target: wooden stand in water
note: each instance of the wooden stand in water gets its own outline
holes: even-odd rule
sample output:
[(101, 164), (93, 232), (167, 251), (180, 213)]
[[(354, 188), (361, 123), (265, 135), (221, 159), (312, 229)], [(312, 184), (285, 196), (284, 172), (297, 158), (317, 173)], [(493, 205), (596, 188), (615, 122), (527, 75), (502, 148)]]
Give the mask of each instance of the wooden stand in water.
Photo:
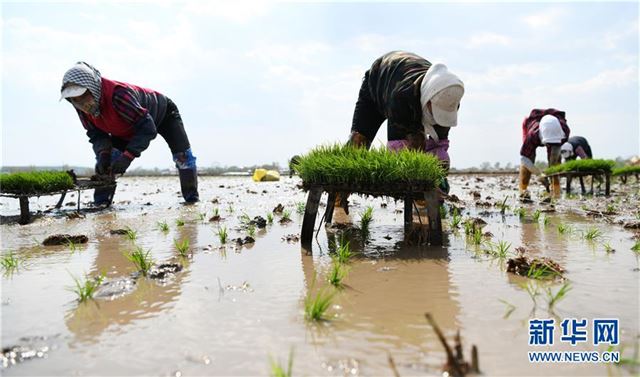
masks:
[(312, 185), (302, 184), (308, 193), (301, 233), (301, 243), (304, 248), (310, 249), (319, 205), (321, 197), (324, 192), (328, 192), (328, 198), (325, 215), (325, 223), (332, 223), (336, 199), (339, 193), (343, 199), (347, 193), (375, 196), (390, 196), (404, 201), (404, 225), (405, 235), (415, 231), (413, 224), (413, 214), (414, 200), (424, 200), (426, 204), (426, 209), (428, 220), (428, 225), (419, 228), (418, 231), (422, 233), (419, 238), (433, 245), (442, 245), (442, 228), (439, 207), (439, 195), (433, 185), (418, 182), (392, 185), (385, 187), (354, 185)]
[[(20, 209), (20, 216), (18, 222), (21, 226), (31, 222), (31, 215), (29, 207), (29, 197), (34, 197), (62, 194), (55, 207), (57, 209), (61, 208), (67, 192), (70, 191), (77, 191), (78, 195), (77, 210), (80, 211), (80, 192), (89, 189), (112, 188), (115, 193), (116, 182), (110, 182), (92, 181), (88, 179), (78, 179), (75, 185), (75, 187), (68, 190), (49, 192), (42, 192), (26, 194), (0, 192), (0, 196), (16, 198), (19, 199)], [(113, 192), (109, 199), (109, 206), (113, 198)]]
[(610, 187), (611, 173), (607, 171), (601, 170), (594, 171), (586, 171), (564, 172), (557, 173), (548, 175), (548, 177), (566, 177), (566, 192), (568, 195), (571, 191), (571, 182), (574, 177), (578, 177), (581, 187), (581, 193), (586, 195), (586, 191), (584, 182), (583, 177), (587, 176), (591, 176), (591, 193), (594, 194), (594, 178), (604, 176), (605, 186), (605, 195), (608, 196), (610, 195)]

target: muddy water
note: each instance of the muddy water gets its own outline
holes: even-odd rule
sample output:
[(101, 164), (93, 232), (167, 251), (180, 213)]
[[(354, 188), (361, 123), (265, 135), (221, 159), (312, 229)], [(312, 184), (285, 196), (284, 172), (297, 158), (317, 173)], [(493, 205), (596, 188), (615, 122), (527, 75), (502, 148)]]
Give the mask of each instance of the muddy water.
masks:
[[(472, 344), (478, 345), (481, 371), (486, 375), (634, 375), (638, 370), (604, 364), (529, 364), (528, 319), (533, 318), (619, 318), (623, 356), (630, 357), (639, 335), (639, 256), (631, 250), (633, 233), (614, 222), (631, 220), (637, 210), (638, 185), (615, 186), (612, 199), (562, 199), (554, 212), (543, 214), (538, 222), (532, 220), (532, 211), (549, 207), (538, 204), (525, 205), (529, 213), (522, 220), (509, 209), (503, 217), (496, 207), (478, 207), (470, 191), (479, 191), (481, 201), (494, 202), (514, 193), (513, 176), (483, 177), (453, 176), (451, 180), (452, 192), (462, 199), (463, 218), (482, 216), (494, 243), (503, 240), (511, 243), (510, 251), (523, 245), (531, 256), (548, 256), (564, 267), (572, 290), (549, 311), (545, 290), (558, 291), (563, 282), (539, 282), (507, 273), (504, 260), (491, 258), (469, 242), (462, 230), (448, 230), (444, 247), (402, 246), (402, 203), (389, 200), (352, 197), (351, 217), (336, 213), (335, 220), (358, 222), (358, 214), (368, 205), (375, 207), (371, 238), (365, 245), (358, 236), (350, 238), (353, 249), (359, 253), (350, 264), (345, 288), (338, 292), (329, 313), (331, 321), (310, 326), (304, 319), (304, 296), (324, 285), (330, 263), (328, 238), (336, 237), (334, 230), (320, 229), (311, 254), (302, 251), (299, 242), (286, 242), (283, 236), (300, 233), (301, 217), (295, 206), (306, 198), (295, 186), (297, 179), (257, 184), (246, 178), (201, 178), (201, 204), (181, 206), (176, 178), (122, 178), (113, 209), (89, 214), (83, 219), (67, 219), (63, 211), (49, 214), (28, 225), (2, 224), (2, 254), (12, 251), (26, 260), (18, 271), (2, 276), (2, 348), (18, 346), (36, 352), (29, 358), (1, 371), (5, 375), (267, 375), (270, 357), (285, 363), (292, 349), (294, 375), (391, 375), (387, 356), (392, 355), (400, 375), (440, 375), (445, 353), (423, 314), (429, 311), (450, 340), (459, 328), (467, 358)], [(291, 212), (292, 222), (283, 226), (276, 221), (254, 235), (257, 242), (239, 247), (232, 243), (221, 245), (216, 232), (220, 226), (228, 227), (229, 239), (247, 236), (238, 216), (265, 216), (280, 202)], [(135, 267), (122, 255), (135, 245), (151, 250), (155, 262), (181, 262), (183, 270), (164, 279), (132, 278)], [(105, 274), (110, 285), (95, 301), (79, 304), (70, 289), (74, 276)], [(90, 243), (76, 246), (39, 246), (43, 239), (54, 233), (86, 234)], [(584, 216), (586, 208), (602, 210), (607, 203), (627, 210), (611, 218), (613, 223)], [(573, 347), (560, 342), (557, 332), (555, 344), (547, 350), (607, 350), (587, 343)], [(179, 259), (173, 240), (190, 240), (192, 257)], [(17, 214), (17, 200), (2, 199), (0, 209), (3, 216)], [(32, 210), (44, 210), (55, 204), (57, 198), (43, 197), (31, 203)], [(596, 226), (604, 235), (592, 243), (583, 239), (580, 232)], [(108, 231), (127, 227), (138, 232), (135, 241)], [(573, 234), (558, 234), (557, 225), (572, 224)], [(207, 221), (216, 207), (223, 218), (219, 224)], [(171, 229), (164, 235), (156, 224), (165, 220)], [(539, 292), (535, 303), (522, 285)], [(85, 191), (80, 200), (88, 203), (91, 194)], [(607, 254), (604, 242), (617, 251)], [(512, 197), (507, 204), (519, 207)]]

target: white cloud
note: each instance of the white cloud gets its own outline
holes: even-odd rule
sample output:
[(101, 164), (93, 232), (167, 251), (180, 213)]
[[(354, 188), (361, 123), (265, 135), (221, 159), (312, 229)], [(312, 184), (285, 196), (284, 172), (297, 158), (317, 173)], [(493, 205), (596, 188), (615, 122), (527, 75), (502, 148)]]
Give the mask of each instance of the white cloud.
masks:
[(564, 9), (560, 8), (547, 8), (537, 13), (524, 17), (523, 20), (526, 24), (535, 29), (543, 28), (552, 27), (558, 24), (561, 18), (567, 13)]
[(511, 87), (524, 79), (537, 76), (549, 71), (551, 67), (547, 64), (537, 63), (525, 63), (521, 64), (509, 64), (492, 67), (485, 71), (480, 73), (466, 72), (460, 72), (460, 76), (464, 81), (466, 86), (483, 88), (490, 86), (500, 85), (504, 87), (507, 83)]
[(190, 1), (186, 3), (185, 11), (196, 16), (213, 16), (222, 18), (236, 23), (245, 24), (253, 20), (258, 17), (264, 16), (272, 7), (273, 3), (268, 1), (248, 0), (217, 0), (213, 1), (203, 0), (197, 1)]
[(637, 89), (638, 81), (638, 71), (636, 66), (629, 66), (624, 68), (602, 71), (592, 78), (579, 82), (560, 85), (554, 87), (554, 92), (563, 95), (583, 95), (586, 93), (601, 91), (631, 85), (635, 86)]
[(504, 35), (490, 32), (485, 32), (481, 33), (475, 33), (470, 39), (467, 45), (472, 48), (475, 48), (489, 46), (509, 46), (512, 42), (512, 38)]

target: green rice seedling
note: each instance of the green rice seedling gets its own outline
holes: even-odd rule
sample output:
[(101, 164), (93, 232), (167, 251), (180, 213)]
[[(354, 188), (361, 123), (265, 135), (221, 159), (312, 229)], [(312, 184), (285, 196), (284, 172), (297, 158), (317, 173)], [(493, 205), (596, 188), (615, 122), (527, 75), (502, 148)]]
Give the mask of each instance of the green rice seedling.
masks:
[(182, 257), (186, 257), (188, 254), (190, 243), (189, 239), (185, 239), (181, 241), (180, 242), (174, 239), (174, 244), (179, 253)]
[(234, 208), (231, 203), (230, 205), (229, 203), (227, 210), (230, 214), (234, 212)]
[(219, 228), (217, 234), (221, 244), (225, 244), (227, 240), (228, 236), (228, 234), (226, 226), (224, 226)]
[(505, 215), (506, 210), (510, 209), (508, 208), (510, 207), (506, 204), (508, 199), (508, 195), (507, 198), (506, 196), (500, 204), (499, 202), (499, 206), (501, 215)]
[(249, 224), (247, 228), (247, 233), (249, 237), (254, 238), (255, 238), (256, 230), (256, 229), (255, 225), (251, 224)]
[(327, 315), (327, 311), (331, 305), (336, 292), (330, 292), (325, 289), (321, 289), (314, 296), (310, 291), (304, 300), (305, 314), (305, 319), (309, 321), (323, 321), (328, 320)]
[(369, 234), (369, 226), (373, 219), (372, 215), (373, 213), (373, 207), (371, 206), (367, 206), (365, 210), (361, 213), (360, 218), (360, 230), (364, 237), (367, 237)]
[(157, 223), (159, 230), (166, 234), (167, 233), (170, 231), (169, 226), (166, 221), (162, 221), (164, 222), (159, 222)]
[(463, 222), (464, 229), (465, 231), (465, 235), (473, 235), (476, 229), (475, 223), (474, 223), (472, 219), (468, 219)]
[(217, 217), (220, 216), (219, 213), (219, 208), (217, 207), (213, 209), (213, 217)]
[(0, 266), (1, 264), (3, 270), (6, 274), (10, 274), (12, 273), (19, 268), (20, 260), (16, 257), (14, 256), (13, 252), (9, 252), (8, 254), (4, 254), (0, 259)]
[(604, 247), (606, 252), (608, 253), (612, 253), (616, 251), (615, 250), (610, 244), (610, 243), (607, 242), (603, 244), (603, 248)]
[(266, 217), (266, 219), (268, 224), (272, 224), (274, 219), (273, 216), (274, 215), (270, 212), (267, 212)]
[(291, 213), (290, 211), (285, 209), (282, 214), (281, 219), (281, 221), (290, 221), (291, 219)]
[(483, 242), (483, 234), (481, 229), (479, 228), (475, 228), (471, 238), (473, 244), (476, 245), (481, 245)]
[(500, 240), (495, 246), (495, 256), (502, 259), (502, 258), (506, 258), (508, 254), (508, 252), (511, 246), (511, 243), (509, 243), (503, 240)]
[(293, 354), (293, 349), (291, 349), (289, 356), (287, 367), (286, 369), (283, 368), (279, 361), (275, 361), (270, 356), (270, 377), (292, 377)]
[(527, 212), (526, 208), (522, 207), (518, 207), (514, 212), (520, 219), (524, 219), (527, 214)]
[(336, 144), (329, 146), (319, 146), (300, 158), (296, 168), (302, 180), (307, 184), (335, 184), (386, 185), (409, 182), (421, 182), (428, 186), (434, 187), (445, 175), (444, 169), (434, 155), (419, 152), (415, 150), (405, 149), (398, 151), (391, 151), (386, 148), (375, 148), (369, 149)]
[(198, 214), (198, 220), (201, 221), (205, 221), (206, 219), (206, 212), (203, 212)]
[(145, 251), (142, 247), (136, 246), (135, 250), (129, 252), (124, 254), (127, 259), (134, 264), (137, 269), (143, 276), (147, 276), (147, 274), (153, 265), (154, 263), (150, 254), (150, 249)]
[(499, 301), (506, 305), (506, 310), (504, 316), (503, 314), (503, 319), (507, 319), (513, 312), (516, 308), (516, 306), (510, 303), (505, 300), (499, 299)]
[(447, 211), (444, 205), (440, 205), (439, 207), (439, 211), (440, 213), (441, 219), (446, 219), (447, 217)]
[(251, 221), (251, 219), (248, 214), (244, 213), (239, 217), (239, 219), (241, 224), (246, 225), (248, 225)]
[(91, 278), (85, 276), (85, 279), (82, 281), (72, 275), (75, 285), (75, 286), (68, 289), (76, 293), (78, 302), (84, 302), (90, 299), (92, 299), (97, 289), (101, 284), (105, 277), (103, 273), (102, 275)]
[(461, 223), (462, 218), (459, 214), (458, 208), (455, 208), (454, 206), (452, 217), (450, 222), (451, 228), (456, 229), (458, 228), (460, 223)]
[(612, 174), (613, 176), (617, 176), (625, 174), (636, 174), (640, 173), (640, 166), (638, 166), (629, 165), (619, 168), (613, 169)]
[(0, 174), (0, 192), (19, 194), (32, 194), (68, 190), (74, 187), (73, 179), (66, 171), (32, 171), (28, 172), (24, 172)]
[(546, 292), (548, 308), (551, 312), (556, 304), (565, 297), (568, 292), (572, 289), (569, 282), (565, 282), (562, 286), (557, 292), (553, 293), (550, 288), (546, 288)]
[(129, 240), (134, 241), (137, 237), (137, 232), (131, 228), (130, 227), (126, 227), (125, 229), (126, 235)]
[(534, 305), (534, 309), (537, 305), (537, 298), (540, 294), (540, 289), (539, 285), (535, 282), (531, 281), (527, 281), (529, 282), (523, 283), (519, 286), (528, 294), (532, 301)]
[(535, 222), (538, 222), (542, 212), (538, 209), (536, 209), (533, 214), (532, 217)]
[(546, 228), (549, 225), (550, 221), (548, 216), (544, 216), (543, 220), (543, 224)]
[(634, 245), (631, 248), (631, 250), (637, 253), (640, 253), (640, 240), (638, 241), (636, 241)]
[(593, 159), (577, 160), (578, 159), (561, 164), (552, 166), (548, 168), (543, 172), (547, 175), (557, 173), (574, 171), (572, 172), (587, 171), (594, 171), (601, 170), (607, 172), (611, 172), (615, 165), (615, 161), (611, 160), (597, 159)]
[(557, 229), (560, 234), (571, 234), (573, 231), (573, 229), (569, 224), (559, 223)]
[(584, 239), (589, 241), (593, 241), (601, 237), (602, 237), (602, 233), (599, 229), (595, 228), (589, 228), (587, 231), (583, 232), (583, 237)]
[(179, 227), (181, 227), (185, 225), (185, 221), (182, 219), (177, 219), (176, 221), (176, 225)]
[(332, 285), (337, 288), (344, 287), (342, 282), (346, 274), (346, 267), (337, 260), (337, 258), (333, 258), (331, 268), (328, 274), (327, 281)]
[(303, 214), (305, 213), (305, 209), (306, 205), (304, 202), (297, 202), (296, 205), (296, 212), (299, 214)]
[(340, 243), (337, 247), (336, 252), (336, 256), (337, 260), (340, 264), (344, 264), (348, 263), (353, 254), (350, 249), (350, 245), (348, 240), (347, 242), (343, 236), (340, 241)]
[(532, 263), (529, 268), (527, 273), (527, 277), (536, 280), (541, 280), (550, 279), (556, 277), (561, 276), (561, 273), (550, 266), (546, 264), (542, 263)]
[(606, 212), (608, 213), (612, 213), (616, 212), (617, 209), (615, 205), (613, 204), (608, 204), (606, 207)]
[(69, 247), (69, 249), (73, 252), (75, 252), (78, 248), (78, 244), (77, 244), (71, 239), (67, 239), (67, 243)]

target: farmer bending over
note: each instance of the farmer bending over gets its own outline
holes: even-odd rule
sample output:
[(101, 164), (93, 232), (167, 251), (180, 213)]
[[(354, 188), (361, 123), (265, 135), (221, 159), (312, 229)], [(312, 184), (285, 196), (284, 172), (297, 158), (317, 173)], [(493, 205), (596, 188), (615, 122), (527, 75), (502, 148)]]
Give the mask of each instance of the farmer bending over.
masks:
[[(168, 145), (179, 173), (182, 195), (187, 203), (198, 202), (196, 158), (192, 153), (187, 135), (178, 109), (171, 99), (156, 91), (102, 77), (99, 71), (87, 63), (79, 62), (64, 74), (60, 95), (74, 106), (85, 129), (96, 156), (95, 172), (99, 175), (116, 175), (125, 173), (133, 160), (145, 150), (158, 133), (164, 138)], [(94, 205), (109, 205), (115, 189), (96, 189), (94, 193)]]
[(592, 152), (590, 146), (588, 142), (584, 137), (578, 136), (571, 136), (561, 147), (561, 155), (564, 160), (567, 161), (575, 160), (578, 157), (582, 159), (593, 159)]
[[(562, 144), (567, 141), (570, 131), (566, 121), (565, 112), (554, 109), (534, 109), (527, 118), (525, 118), (522, 125), (523, 131), (523, 144), (520, 151), (521, 159), (519, 178), (519, 189), (522, 198), (529, 198), (528, 186), (532, 173), (538, 175), (542, 173), (535, 165), (536, 149), (542, 146), (546, 146), (547, 152), (548, 165), (552, 166), (560, 163), (560, 149)], [(552, 181), (553, 185), (552, 194), (557, 197), (560, 193), (559, 177), (554, 177)]]
[[(449, 144), (449, 129), (457, 125), (457, 114), (464, 91), (464, 84), (457, 76), (450, 72), (444, 64), (433, 64), (416, 54), (400, 51), (392, 51), (375, 60), (369, 70), (365, 72), (354, 112), (349, 143), (369, 148), (382, 123), (387, 120), (388, 139), (387, 147), (392, 150), (410, 148), (430, 153), (439, 158), (444, 168), (448, 171), (450, 164), (448, 152)], [(450, 190), (445, 179), (440, 188), (446, 193)]]

